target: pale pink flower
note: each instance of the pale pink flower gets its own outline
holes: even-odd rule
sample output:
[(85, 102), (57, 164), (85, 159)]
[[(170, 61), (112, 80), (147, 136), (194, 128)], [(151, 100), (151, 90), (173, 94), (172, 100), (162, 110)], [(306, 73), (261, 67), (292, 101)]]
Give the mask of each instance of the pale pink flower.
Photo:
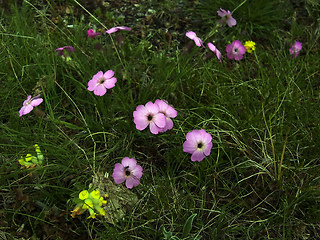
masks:
[(150, 132), (154, 134), (158, 134), (166, 125), (166, 117), (163, 113), (159, 112), (159, 106), (149, 101), (145, 106), (141, 105), (137, 106), (135, 111), (133, 112), (134, 122), (136, 124), (136, 128), (141, 131), (144, 130), (149, 124)]
[(191, 159), (193, 161), (199, 161), (199, 162), (203, 160), (205, 156), (209, 156), (211, 151), (212, 145), (212, 138), (211, 134), (207, 133), (205, 130), (201, 129), (202, 130), (194, 130), (190, 132), (188, 132), (186, 136), (186, 140), (183, 145), (183, 151), (192, 154)]
[(243, 46), (239, 40), (235, 40), (230, 44), (226, 46), (227, 57), (230, 59), (234, 59), (238, 61), (243, 58), (243, 56), (245, 53), (246, 52), (246, 48)]
[(126, 181), (126, 187), (130, 189), (134, 187), (139, 185), (143, 172), (143, 168), (139, 165), (137, 165), (137, 161), (133, 158), (124, 157), (122, 160), (121, 165), (120, 163), (116, 163), (112, 175), (116, 184), (120, 184)]
[(64, 52), (74, 52), (74, 48), (71, 46), (63, 46), (65, 47), (61, 47), (54, 50), (57, 51), (57, 56), (61, 56), (64, 55)]
[(108, 70), (108, 71), (104, 73), (101, 71), (100, 71), (96, 74), (93, 77), (88, 83), (88, 90), (90, 91), (94, 91), (94, 94), (99, 96), (103, 96), (106, 93), (107, 89), (110, 89), (114, 87), (117, 80), (114, 76), (114, 71), (110, 70)]
[(160, 130), (160, 132), (164, 132), (173, 128), (173, 122), (171, 119), (171, 118), (175, 118), (177, 115), (177, 111), (164, 100), (159, 100), (158, 98), (155, 102), (155, 104), (157, 104), (159, 108), (159, 112), (164, 114), (166, 118), (166, 122), (165, 127)]
[(119, 27), (115, 27), (108, 29), (110, 30), (108, 30), (105, 32), (109, 34), (119, 31), (117, 30), (131, 31), (131, 28), (130, 27), (122, 26), (117, 26)]
[(218, 10), (217, 12), (220, 17), (222, 18), (221, 21), (222, 23), (226, 22), (229, 27), (235, 26), (237, 23), (237, 22), (232, 16), (230, 11), (225, 11), (224, 9), (220, 8), (221, 11)]
[(188, 31), (186, 34), (186, 36), (195, 42), (195, 43), (198, 47), (203, 46), (205, 48), (202, 41), (199, 37), (197, 37), (196, 33), (192, 31)]
[(216, 54), (216, 56), (220, 62), (222, 62), (221, 59), (221, 52), (217, 49), (215, 45), (211, 43), (208, 43), (208, 46), (210, 50)]
[(39, 97), (41, 96), (39, 95), (32, 98), (30, 94), (24, 102), (23, 101), (23, 106), (19, 111), (19, 117), (20, 117), (29, 113), (33, 110), (33, 108), (37, 106), (43, 102), (43, 99)]
[(89, 29), (87, 32), (88, 37), (93, 38), (94, 40), (95, 37), (100, 35), (100, 32), (96, 32), (92, 29)]
[(289, 50), (290, 54), (294, 57), (296, 58), (299, 54), (302, 48), (302, 42), (296, 41), (295, 42)]

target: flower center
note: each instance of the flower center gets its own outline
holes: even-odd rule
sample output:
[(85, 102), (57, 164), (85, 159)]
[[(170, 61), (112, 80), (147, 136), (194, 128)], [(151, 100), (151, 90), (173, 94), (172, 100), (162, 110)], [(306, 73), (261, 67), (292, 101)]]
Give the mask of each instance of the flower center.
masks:
[(105, 78), (100, 78), (99, 80), (99, 84), (103, 84), (105, 82)]
[(147, 117), (148, 121), (151, 121), (153, 119), (153, 115), (149, 114)]
[(201, 142), (200, 141), (197, 145), (197, 148), (200, 149), (203, 147), (203, 143)]
[(130, 176), (131, 174), (132, 173), (128, 170), (126, 170), (125, 173), (126, 176)]

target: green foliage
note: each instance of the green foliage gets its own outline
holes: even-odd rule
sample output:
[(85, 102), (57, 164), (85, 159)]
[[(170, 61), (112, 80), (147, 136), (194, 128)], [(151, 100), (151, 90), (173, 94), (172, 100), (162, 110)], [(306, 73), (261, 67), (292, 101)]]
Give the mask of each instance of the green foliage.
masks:
[[(131, 32), (122, 32), (93, 39), (85, 37), (89, 25), (103, 30), (105, 22), (94, 14), (100, 14), (105, 18), (102, 8), (91, 16), (74, 1), (69, 3), (49, 1), (52, 6), (41, 7), (41, 2), (24, 1), (23, 6), (13, 6), (9, 12), (1, 11), (0, 55), (1, 71), (0, 135), (1, 193), (0, 212), (1, 236), (8, 236), (40, 239), (53, 235), (58, 239), (155, 239), (314, 239), (319, 238), (319, 151), (320, 137), (319, 116), (319, 34), (317, 22), (317, 7), (310, 0), (302, 6), (304, 10), (314, 5), (306, 19), (291, 1), (204, 1), (197, 1), (174, 1), (164, 1), (156, 4), (155, 19), (149, 19), (151, 15), (140, 21)], [(112, 188), (113, 194), (108, 201), (115, 203), (106, 216), (117, 216), (117, 222), (100, 218), (91, 221), (81, 215), (74, 219), (69, 215), (75, 204), (69, 199), (77, 196), (81, 190), (90, 188), (97, 173), (105, 173), (106, 180), (96, 182), (100, 191)], [(158, 99), (165, 99), (179, 111), (172, 130), (158, 135), (152, 135), (149, 130), (139, 131), (135, 128), (132, 113), (137, 106)], [(126, 156), (135, 157), (145, 170), (140, 185), (131, 191), (110, 181), (114, 165)], [(190, 156), (182, 151), (186, 133), (194, 129), (204, 129), (213, 136), (213, 147), (210, 155), (201, 162), (191, 162)], [(103, 97), (96, 96), (87, 90), (87, 83), (98, 70), (115, 70), (116, 86)], [(256, 50), (237, 63), (225, 58), (225, 45), (233, 39), (256, 41)], [(215, 40), (223, 56), (221, 64), (215, 57), (211, 58), (208, 49), (189, 47), (185, 35), (186, 30), (193, 30), (201, 37), (206, 35), (206, 42)], [(20, 169), (19, 158), (33, 151), (36, 143), (40, 146), (43, 157), (41, 167), (30, 169)], [(27, 95), (40, 93), (45, 101), (29, 114), (19, 118), (18, 112)], [(220, 7), (232, 11), (239, 24), (232, 28), (221, 27), (215, 32), (219, 18), (216, 13)], [(67, 45), (75, 46), (75, 52), (70, 54), (71, 61), (56, 56), (55, 48)], [(298, 58), (291, 58), (288, 50), (296, 39), (304, 43)], [(148, 21), (159, 21), (164, 15), (172, 28), (165, 29), (150, 27)], [(73, 15), (56, 17), (51, 11), (72, 5)], [(126, 14), (121, 20), (116, 13), (107, 16), (112, 21), (131, 26)], [(177, 16), (188, 15), (192, 11), (191, 19), (177, 20)], [(90, 16), (90, 23), (85, 19), (83, 15)], [(289, 5), (284, 11), (281, 5)]]

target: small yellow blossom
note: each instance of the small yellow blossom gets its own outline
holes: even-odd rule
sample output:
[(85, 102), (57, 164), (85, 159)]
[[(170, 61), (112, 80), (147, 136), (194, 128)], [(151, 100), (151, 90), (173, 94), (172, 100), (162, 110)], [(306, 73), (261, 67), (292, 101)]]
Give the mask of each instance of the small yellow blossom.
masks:
[(80, 204), (79, 202), (73, 211), (71, 211), (71, 215), (73, 218), (77, 215), (79, 215), (88, 210), (90, 215), (88, 218), (96, 218), (96, 215), (99, 214), (103, 216), (105, 216), (106, 212), (101, 206), (107, 204), (107, 201), (103, 199), (105, 198), (103, 197), (107, 197), (107, 195), (100, 196), (100, 191), (98, 190), (94, 190), (89, 193), (89, 191), (85, 190), (84, 190), (79, 193)]
[(89, 194), (87, 190), (84, 190), (80, 192), (79, 195), (79, 199), (84, 200), (88, 198)]
[(246, 41), (244, 45), (248, 53), (253, 53), (251, 52), (255, 51), (256, 46), (255, 48), (255, 42), (251, 41)]

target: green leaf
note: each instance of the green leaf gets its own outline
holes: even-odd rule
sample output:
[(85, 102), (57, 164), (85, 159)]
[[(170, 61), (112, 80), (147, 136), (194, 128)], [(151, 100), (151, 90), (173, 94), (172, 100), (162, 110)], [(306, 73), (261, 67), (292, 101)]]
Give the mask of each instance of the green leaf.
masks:
[(187, 237), (187, 236), (190, 232), (192, 228), (192, 226), (194, 219), (197, 215), (198, 214), (192, 214), (186, 221), (184, 225), (182, 235), (183, 237)]

